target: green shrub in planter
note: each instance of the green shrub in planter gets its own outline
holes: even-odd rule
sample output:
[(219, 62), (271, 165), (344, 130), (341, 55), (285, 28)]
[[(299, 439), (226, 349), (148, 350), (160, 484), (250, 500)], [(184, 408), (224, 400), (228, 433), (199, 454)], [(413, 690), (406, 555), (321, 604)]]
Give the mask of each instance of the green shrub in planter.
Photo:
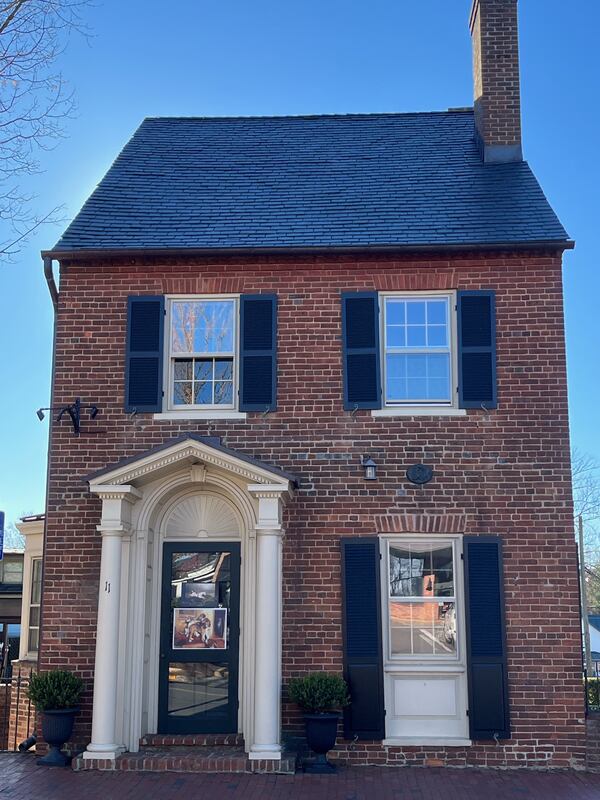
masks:
[(321, 672), (310, 674), (304, 677), (291, 679), (288, 686), (288, 697), (309, 714), (325, 713), (340, 709), (348, 705), (350, 701), (346, 681), (339, 675), (331, 673)]
[(33, 673), (30, 678), (29, 691), (29, 698), (38, 711), (70, 709), (77, 707), (83, 690), (83, 681), (70, 671), (60, 670), (52, 670), (47, 672)]

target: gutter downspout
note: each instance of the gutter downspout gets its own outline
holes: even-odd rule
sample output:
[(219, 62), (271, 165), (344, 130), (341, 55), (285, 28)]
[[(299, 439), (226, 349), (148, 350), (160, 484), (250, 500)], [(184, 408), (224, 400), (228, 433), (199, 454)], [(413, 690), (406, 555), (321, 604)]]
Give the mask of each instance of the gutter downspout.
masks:
[[(42, 581), (42, 601), (40, 605), (40, 640), (38, 644), (38, 668), (43, 662), (42, 655), (46, 655), (43, 649), (44, 641), (44, 605), (46, 562), (47, 529), (49, 518), (49, 507), (51, 472), (52, 439), (53, 427), (52, 414), (49, 415), (46, 478), (45, 509), (45, 516), (43, 536)], [(43, 256), (44, 273), (48, 286), (54, 310), (53, 322), (50, 399), (49, 406), (53, 407), (54, 395), (54, 387), (57, 321), (59, 295), (53, 273), (53, 258), (49, 256)]]
[(55, 281), (53, 271), (53, 257), (43, 256), (44, 273), (52, 301), (55, 312), (57, 311), (58, 305), (58, 290)]

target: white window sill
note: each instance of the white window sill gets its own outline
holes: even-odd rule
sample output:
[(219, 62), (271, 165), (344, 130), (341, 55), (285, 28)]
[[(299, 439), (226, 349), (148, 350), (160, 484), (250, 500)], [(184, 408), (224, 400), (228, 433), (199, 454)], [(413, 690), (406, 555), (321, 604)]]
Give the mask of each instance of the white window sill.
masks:
[(403, 406), (401, 407), (388, 407), (380, 409), (375, 409), (370, 412), (373, 417), (431, 416), (447, 417), (454, 416), (466, 416), (467, 412), (466, 409), (444, 406)]
[(385, 738), (382, 742), (383, 746), (388, 747), (411, 746), (436, 746), (463, 747), (472, 745), (472, 740), (465, 738), (422, 737), (393, 737)]
[(193, 410), (169, 411), (153, 414), (153, 419), (158, 420), (245, 420), (247, 417), (247, 413), (234, 410), (228, 410), (208, 409), (206, 410)]

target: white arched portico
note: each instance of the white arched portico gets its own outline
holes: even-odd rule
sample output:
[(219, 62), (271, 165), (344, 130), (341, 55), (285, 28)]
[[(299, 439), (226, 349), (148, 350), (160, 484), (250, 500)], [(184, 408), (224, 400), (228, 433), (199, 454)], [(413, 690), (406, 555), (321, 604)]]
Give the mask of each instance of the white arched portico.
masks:
[(282, 511), (294, 488), (293, 476), (192, 434), (88, 477), (91, 492), (102, 499), (102, 514), (98, 530), (102, 538), (93, 710), (92, 739), (83, 757), (91, 759), (114, 759), (122, 750), (138, 751), (140, 737), (158, 730), (158, 678), (162, 544), (169, 541), (213, 540), (217, 542), (238, 541), (241, 548), (241, 612), (239, 704), (238, 732), (242, 733), (251, 759), (280, 758), (281, 622), (281, 583)]

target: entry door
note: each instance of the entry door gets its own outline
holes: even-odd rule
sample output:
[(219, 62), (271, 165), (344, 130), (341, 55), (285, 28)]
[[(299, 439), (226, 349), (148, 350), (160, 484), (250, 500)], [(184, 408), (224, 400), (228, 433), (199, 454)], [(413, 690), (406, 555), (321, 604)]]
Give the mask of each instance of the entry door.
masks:
[(238, 707), (240, 564), (240, 543), (210, 543), (166, 543), (163, 550), (158, 732), (175, 734), (198, 733), (237, 733)]

